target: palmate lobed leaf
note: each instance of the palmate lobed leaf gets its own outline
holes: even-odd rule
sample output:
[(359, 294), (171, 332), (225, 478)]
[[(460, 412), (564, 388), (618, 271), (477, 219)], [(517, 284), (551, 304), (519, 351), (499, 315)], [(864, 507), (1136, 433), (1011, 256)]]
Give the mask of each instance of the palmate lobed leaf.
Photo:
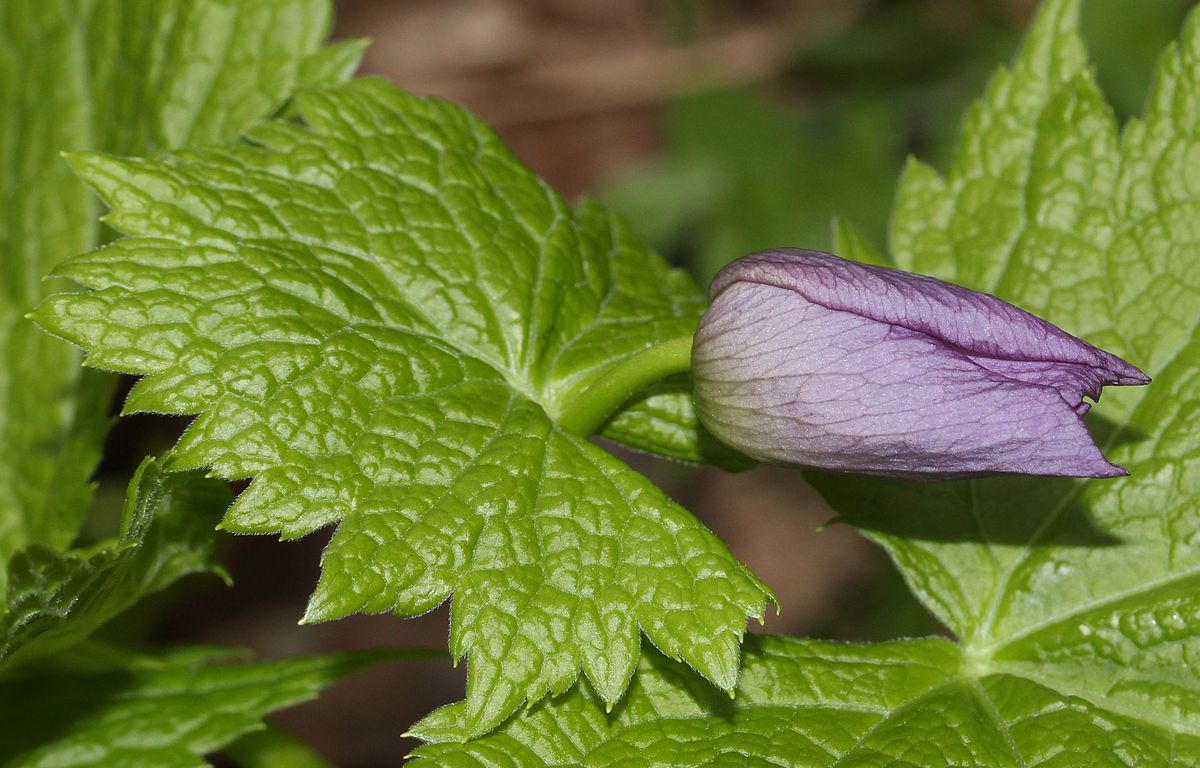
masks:
[(1200, 765), (1200, 737), (1181, 735), (1162, 725), (1119, 714), (1018, 677), (1001, 674), (978, 677), (966, 672), (959, 646), (942, 639), (905, 640), (864, 646), (753, 635), (746, 639), (742, 674), (733, 700), (718, 694), (685, 668), (654, 653), (646, 653), (626, 698), (609, 714), (586, 684), (511, 720), (493, 733), (466, 744), (431, 744), (413, 751), (416, 766), (536, 768), (542, 766), (714, 768), (739, 766), (805, 768), (941, 768), (945, 766), (1108, 768)]
[(0, 596), (4, 595), (4, 564), (21, 548), (34, 543), (62, 551), (74, 540), (90, 496), (88, 481), (98, 459), (112, 393), (112, 377), (80, 370), (78, 352), (40, 332), (23, 316), (61, 284), (43, 282), (43, 276), (62, 259), (94, 246), (106, 236), (97, 225), (95, 196), (75, 177), (59, 155), (65, 150), (95, 149), (114, 152), (149, 153), (186, 144), (234, 140), (244, 127), (278, 111), (298, 86), (344, 80), (354, 69), (361, 46), (351, 41), (321, 48), (332, 15), (329, 0), (263, 0), (257, 3), (214, 0), (6, 0), (0, 4), (0, 206), (0, 438), (6, 453), (0, 465)]
[(555, 422), (596, 381), (649, 346), (690, 336), (703, 301), (690, 281), (647, 251), (608, 210), (587, 201), (573, 211), (511, 156), (487, 128), (456, 106), (406, 95), (378, 80), (305, 95), (298, 101), (306, 126), (277, 120), (252, 129), (244, 144), (138, 161), (90, 153), (72, 157), (73, 166), (113, 207), (105, 221), (131, 236), (72, 260), (57, 272), (94, 290), (54, 296), (35, 313), (41, 326), (86, 348), (91, 366), (148, 374), (132, 391), (125, 409), (201, 414), (168, 459), (172, 469), (208, 467), (225, 478), (256, 477), (222, 523), (229, 530), (296, 537), (338, 522), (306, 619), (316, 621), (362, 611), (419, 615), (455, 595), (450, 644), (454, 657), (470, 656), (467, 700), (432, 716), (416, 728), (426, 738), (458, 738), (491, 729), (524, 701), (570, 688), (581, 669), (610, 704), (620, 698), (639, 655), (639, 629), (664, 653), (684, 659), (723, 689), (735, 684), (746, 616), (760, 616), (770, 593), (704, 527), (639, 474)]
[(1077, 31), (1078, 2), (1048, 2), (1013, 69), (996, 75), (983, 102), (969, 113), (955, 163), (945, 179), (921, 164), (911, 164), (902, 181), (892, 228), (893, 251), (897, 264), (995, 293), (1133, 361), (1155, 378), (1147, 390), (1113, 392), (1089, 424), (1112, 459), (1130, 470), (1132, 477), (1112, 482), (989, 480), (918, 489), (897, 484), (862, 485), (827, 477), (817, 482), (837, 509), (887, 547), (918, 594), (957, 635), (978, 675), (1013, 674), (1025, 684), (1084, 699), (1101, 712), (1149, 720), (1175, 734), (1200, 735), (1200, 590), (1200, 442), (1195, 434), (1196, 386), (1200, 372), (1200, 253), (1200, 189), (1191, 181), (1200, 169), (1200, 14), (1193, 13), (1178, 44), (1163, 55), (1144, 118), (1130, 123), (1122, 134), (1092, 79)]
[[(1156, 379), (1145, 391), (1113, 392), (1090, 425), (1112, 458), (1132, 471), (1128, 479), (1088, 482), (1023, 478), (917, 485), (813, 474), (812, 478), (840, 512), (886, 546), (921, 599), (956, 633), (959, 643), (935, 640), (848, 646), (767, 638), (747, 640), (739, 688), (732, 703), (703, 698), (687, 671), (662, 659), (646, 659), (623, 706), (607, 717), (584, 687), (515, 719), (476, 743), (422, 747), (415, 754), (436, 765), (755, 765), (920, 768), (949, 765), (1082, 767), (1200, 766), (1200, 508), (1195, 394), (1200, 377), (1200, 236), (1200, 187), (1200, 11), (1193, 13), (1177, 45), (1163, 56), (1144, 119), (1129, 124), (1122, 135), (1092, 80), (1077, 30), (1079, 2), (1052, 0), (1043, 6), (1013, 67), (996, 74), (983, 101), (968, 114), (960, 150), (946, 178), (915, 162), (904, 175), (892, 225), (892, 248), (897, 265), (990, 290), (1140, 364)], [(838, 233), (842, 255), (871, 263), (880, 256), (845, 227)]]
[(119, 656), (109, 660), (103, 647), (86, 650), (103, 663), (83, 664), (68, 654), (51, 660), (36, 676), (0, 682), (0, 764), (13, 768), (120, 766), (127, 768), (199, 768), (211, 764), (203, 756), (225, 748), (238, 737), (263, 728), (263, 715), (314, 698), (320, 691), (348, 675), (398, 655), (392, 651), (374, 651), (230, 664), (230, 650), (203, 648), (177, 650), (156, 656)]

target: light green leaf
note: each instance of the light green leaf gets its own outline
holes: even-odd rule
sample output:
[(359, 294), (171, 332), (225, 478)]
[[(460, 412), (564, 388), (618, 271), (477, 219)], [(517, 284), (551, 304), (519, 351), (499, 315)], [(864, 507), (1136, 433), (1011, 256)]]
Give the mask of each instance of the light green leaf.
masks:
[[(1134, 718), (1179, 738), (1200, 736), (1200, 475), (1197, 391), (1200, 379), (1200, 173), (1200, 14), (1194, 12), (1178, 44), (1161, 61), (1145, 117), (1127, 125), (1123, 135), (1093, 82), (1076, 29), (1078, 2), (1047, 2), (1013, 68), (1000, 72), (966, 121), (961, 146), (946, 177), (915, 161), (905, 173), (892, 226), (892, 248), (897, 265), (995, 293), (1133, 362), (1155, 378), (1150, 387), (1113, 392), (1090, 414), (1089, 425), (1108, 455), (1133, 475), (1113, 482), (1017, 478), (921, 486), (815, 477), (835, 508), (886, 546), (920, 597), (959, 636), (972, 673), (990, 693), (994, 680), (1024, 691), (1041, 690), (1048, 702), (1084, 702), (1096, 720)], [(1152, 760), (1125, 759), (1128, 765), (1166, 765)]]
[(0, 463), (0, 595), (4, 593), (3, 564), (23, 546), (35, 543), (62, 550), (74, 539), (91, 491), (87, 482), (97, 460), (112, 391), (111, 377), (79, 371), (79, 353), (41, 333), (22, 317), (55, 288), (41, 279), (62, 258), (95, 246), (101, 237), (92, 193), (72, 175), (60, 156), (61, 151), (86, 149), (146, 153), (187, 144), (231, 140), (250, 124), (277, 111), (300, 82), (323, 82), (350, 74), (357, 51), (347, 43), (317, 52), (330, 22), (329, 0), (264, 0), (258, 3), (217, 0), (6, 0), (0, 4), (0, 178), (0, 418), (0, 441), (5, 447), (5, 460)]
[(151, 658), (137, 658), (98, 671), (82, 671), (63, 660), (62, 668), (50, 668), (33, 677), (14, 679), (0, 684), (0, 763), (10, 768), (58, 768), (104, 766), (131, 768), (199, 768), (210, 765), (203, 756), (221, 749), (242, 735), (263, 728), (263, 715), (314, 698), (318, 692), (346, 676), (396, 655), (385, 651), (315, 657), (298, 657), (258, 663), (224, 664), (214, 663), (230, 655), (228, 650), (191, 649)]
[(585, 684), (512, 720), (493, 733), (466, 744), (431, 744), (414, 751), (415, 766), (457, 768), (557, 766), (699, 768), (733, 767), (940, 768), (944, 766), (1094, 768), (1200, 765), (1200, 738), (1174, 735), (1168, 727), (1108, 713), (1081, 699), (1064, 699), (1056, 692), (1019, 677), (997, 674), (979, 680), (965, 668), (957, 646), (940, 639), (898, 641), (874, 645), (852, 645), (757, 636), (746, 639), (743, 671), (733, 700), (719, 695), (684, 667), (647, 652), (625, 700), (609, 715)]
[(205, 479), (193, 473), (164, 476), (154, 460), (147, 460), (137, 471), (128, 491), (120, 538), (88, 550), (62, 553), (40, 545), (31, 545), (17, 554), (8, 565), (8, 612), (0, 616), (0, 671), (82, 641), (101, 625), (140, 599), (190, 573), (219, 570), (211, 561), (212, 529), (219, 511), (229, 504), (229, 492), (223, 482)]
[(301, 61), (298, 76), (298, 90), (306, 90), (333, 87), (351, 79), (357, 70), (369, 41), (361, 39), (351, 39), (329, 44), (319, 49)]
[(733, 687), (746, 616), (761, 616), (769, 592), (704, 527), (644, 478), (557, 422), (593, 413), (608, 382), (635, 379), (644, 360), (655, 378), (670, 370), (656, 354), (689, 341), (703, 301), (688, 279), (645, 250), (608, 210), (589, 202), (574, 211), (514, 159), (487, 128), (456, 106), (407, 96), (378, 80), (300, 97), (305, 126), (283, 121), (261, 125), (236, 147), (185, 152), (156, 161), (77, 155), (72, 163), (113, 207), (106, 221), (131, 236), (71, 261), (58, 272), (94, 290), (56, 296), (37, 310), (38, 323), (87, 349), (90, 365), (148, 375), (132, 391), (126, 409), (201, 414), (169, 458), (174, 469), (209, 467), (224, 478), (256, 477), (222, 523), (225, 529), (296, 537), (338, 522), (307, 617), (311, 622), (363, 611), (421, 614), (455, 595), (450, 651), (470, 660), (466, 703), (435, 714), (418, 729), (427, 737), (454, 737), (486, 731), (522, 704), (571, 687), (581, 669), (609, 703), (620, 698), (639, 655), (639, 628), (658, 648), (693, 665), (721, 688)]

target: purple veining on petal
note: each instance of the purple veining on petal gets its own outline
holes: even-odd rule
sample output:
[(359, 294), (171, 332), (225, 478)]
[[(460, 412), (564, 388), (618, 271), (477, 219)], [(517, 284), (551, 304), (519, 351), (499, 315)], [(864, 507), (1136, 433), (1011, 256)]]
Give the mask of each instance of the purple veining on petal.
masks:
[(967, 353), (1000, 360), (1067, 362), (1078, 363), (1108, 373), (1104, 383), (1130, 385), (1149, 383), (1148, 377), (1132, 365), (1069, 334), (1054, 325), (993, 296), (931, 278), (894, 269), (858, 264), (827, 253), (793, 249), (781, 249), (753, 254), (728, 265), (714, 280), (709, 295), (713, 298), (733, 282), (755, 282), (793, 290), (810, 301), (832, 309), (843, 310), (922, 333), (957, 346)]
[(968, 355), (970, 359), (983, 367), (1012, 379), (1034, 384), (1054, 387), (1066, 402), (1081, 415), (1090, 410), (1090, 404), (1083, 400), (1084, 395), (1094, 401), (1099, 401), (1103, 385), (1115, 383), (1105, 378), (1105, 372), (1081, 364), (1043, 361), (1018, 361), (995, 359), (982, 356)]
[(874, 474), (931, 479), (1002, 473), (1110, 477), (1126, 473), (1105, 460), (1080, 419), (1105, 384), (1148, 382), (1138, 369), (999, 299), (917, 275), (847, 262), (831, 255), (805, 251), (776, 251), (750, 256), (726, 268), (712, 285), (712, 304), (697, 332), (693, 363), (700, 416), (719, 438), (760, 460)]

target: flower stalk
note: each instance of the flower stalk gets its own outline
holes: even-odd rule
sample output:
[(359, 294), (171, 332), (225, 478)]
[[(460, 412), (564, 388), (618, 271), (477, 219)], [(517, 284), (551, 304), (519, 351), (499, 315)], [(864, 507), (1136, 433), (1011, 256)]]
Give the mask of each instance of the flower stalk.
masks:
[(574, 392), (563, 398), (564, 406), (557, 416), (557, 423), (568, 431), (581, 436), (589, 436), (596, 433), (619, 407), (644, 388), (668, 376), (689, 370), (691, 364), (692, 336), (672, 339), (650, 347), (627, 358), (581, 390)]

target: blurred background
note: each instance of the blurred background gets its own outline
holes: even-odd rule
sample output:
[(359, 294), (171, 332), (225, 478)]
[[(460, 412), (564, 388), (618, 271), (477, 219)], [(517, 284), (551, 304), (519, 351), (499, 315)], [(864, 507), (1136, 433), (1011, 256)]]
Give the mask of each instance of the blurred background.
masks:
[[(725, 263), (748, 252), (774, 246), (830, 247), (831, 218), (841, 216), (883, 247), (895, 181), (905, 158), (912, 153), (945, 169), (961, 114), (996, 65), (1010, 58), (1036, 2), (1020, 0), (340, 0), (334, 37), (370, 37), (364, 68), (420, 95), (438, 95), (464, 104), (493, 126), (518, 156), (570, 200), (587, 194), (610, 202), (661, 253), (705, 282)], [(673, 464), (622, 453), (712, 528), (778, 594), (784, 611), (750, 630), (848, 640), (879, 640), (944, 631), (914, 599), (881, 551), (846, 526), (828, 524), (834, 516), (797, 472), (764, 467), (735, 475)], [(361, 616), (318, 626), (296, 626), (316, 580), (326, 533), (295, 542), (222, 535), (219, 544), (235, 585), (229, 589), (214, 579), (194, 579), (145, 606), (113, 630), (150, 643), (226, 643), (249, 648), (260, 658), (390, 645), (445, 648), (448, 606), (415, 620)], [(415, 742), (400, 738), (405, 728), (433, 708), (463, 697), (465, 670), (444, 660), (397, 663), (345, 681), (315, 702), (292, 709), (275, 720), (340, 766), (393, 766)], [(1085, 0), (1085, 31), (1102, 86), (1122, 119), (1139, 111), (1156, 55), (1175, 34), (1191, 3), (1177, 0)], [(125, 483), (142, 456), (169, 448), (187, 420), (131, 416), (114, 429), (101, 470), (102, 494), (118, 506)]]

